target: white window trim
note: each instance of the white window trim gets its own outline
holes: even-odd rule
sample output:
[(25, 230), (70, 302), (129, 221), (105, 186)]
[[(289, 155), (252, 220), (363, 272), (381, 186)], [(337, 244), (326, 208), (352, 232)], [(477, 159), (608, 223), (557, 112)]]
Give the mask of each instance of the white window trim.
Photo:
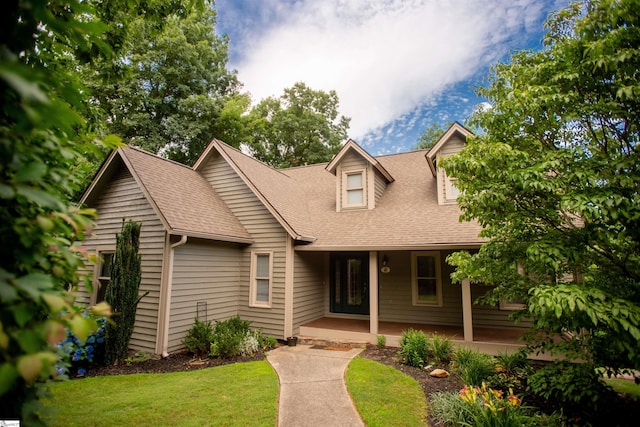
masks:
[[(367, 199), (367, 185), (368, 179), (367, 174), (365, 169), (353, 169), (355, 170), (342, 171), (342, 204), (343, 208), (347, 209), (360, 208), (365, 208), (368, 206)], [(362, 179), (361, 188), (355, 188), (351, 189), (347, 188), (348, 175), (355, 175), (360, 174)], [(356, 190), (358, 189), (362, 191), (362, 202), (358, 204), (349, 204), (348, 191), (351, 190)]]
[[(420, 251), (420, 252), (411, 252), (411, 269), (412, 291), (412, 302), (414, 306), (420, 306), (443, 307), (442, 287), (441, 266), (440, 252), (436, 251)], [(419, 256), (430, 256), (435, 258), (436, 289), (436, 302), (431, 302), (419, 301), (418, 296), (417, 258)]]
[[(250, 285), (249, 304), (250, 307), (267, 308), (271, 308), (272, 302), (273, 272), (273, 251), (269, 250), (261, 250), (259, 251), (251, 251)], [(257, 286), (257, 279), (256, 275), (257, 271), (257, 257), (261, 255), (269, 255), (269, 274), (268, 279), (269, 283), (268, 302), (258, 301), (256, 300)], [(266, 279), (261, 277), (258, 279)]]

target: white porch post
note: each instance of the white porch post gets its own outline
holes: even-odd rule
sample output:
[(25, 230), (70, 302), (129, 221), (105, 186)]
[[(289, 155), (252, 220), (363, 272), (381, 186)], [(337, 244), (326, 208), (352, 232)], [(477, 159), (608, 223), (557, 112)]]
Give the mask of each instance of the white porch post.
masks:
[(370, 251), (369, 262), (369, 301), (370, 305), (369, 309), (370, 317), (370, 333), (374, 335), (378, 335), (378, 262), (378, 251)]
[(464, 341), (470, 342), (473, 341), (473, 331), (472, 308), (472, 303), (470, 282), (469, 279), (464, 279), (462, 282), (462, 307), (463, 311)]

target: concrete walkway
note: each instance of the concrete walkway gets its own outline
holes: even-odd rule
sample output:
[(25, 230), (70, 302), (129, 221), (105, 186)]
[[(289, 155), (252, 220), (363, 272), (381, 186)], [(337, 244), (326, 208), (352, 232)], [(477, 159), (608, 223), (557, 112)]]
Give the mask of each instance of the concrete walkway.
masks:
[(362, 351), (361, 349), (340, 350), (316, 349), (309, 345), (282, 346), (269, 352), (266, 357), (278, 374), (280, 385), (278, 420), (278, 427), (298, 427), (343, 426), (347, 427), (364, 425), (351, 400), (344, 382), (345, 370), (350, 360)]

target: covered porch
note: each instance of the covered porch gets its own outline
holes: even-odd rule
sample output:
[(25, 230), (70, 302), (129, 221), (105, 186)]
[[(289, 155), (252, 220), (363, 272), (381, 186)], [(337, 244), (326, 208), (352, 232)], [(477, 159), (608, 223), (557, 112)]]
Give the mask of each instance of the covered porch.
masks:
[(473, 328), (473, 341), (464, 340), (464, 327), (444, 325), (431, 325), (416, 323), (410, 323), (378, 321), (378, 333), (370, 333), (370, 319), (361, 319), (330, 317), (322, 317), (300, 326), (300, 340), (311, 342), (321, 340), (360, 344), (369, 343), (377, 343), (377, 335), (384, 335), (388, 346), (399, 346), (402, 331), (409, 329), (421, 330), (428, 336), (435, 334), (452, 340), (454, 345), (473, 348), (486, 353), (496, 355), (500, 353), (517, 351), (524, 345), (519, 340), (525, 329), (477, 327)]

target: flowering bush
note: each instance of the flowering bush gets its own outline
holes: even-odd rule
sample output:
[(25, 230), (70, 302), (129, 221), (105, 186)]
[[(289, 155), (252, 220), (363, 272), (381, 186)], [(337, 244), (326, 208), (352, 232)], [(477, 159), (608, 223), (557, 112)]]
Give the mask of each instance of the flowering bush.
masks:
[(526, 425), (528, 417), (525, 412), (520, 398), (513, 394), (511, 389), (505, 398), (503, 391), (488, 388), (483, 381), (482, 386), (471, 387), (467, 386), (460, 390), (459, 395), (460, 399), (464, 402), (464, 413), (465, 421), (463, 425), (486, 427), (499, 427), (521, 426)]
[[(82, 341), (75, 336), (71, 331), (67, 329), (67, 335), (65, 340), (58, 344), (58, 349), (59, 361), (56, 366), (56, 370), (59, 375), (66, 375), (75, 373), (78, 377), (86, 374), (86, 369), (88, 365), (93, 364), (102, 363), (104, 358), (104, 347), (106, 316), (96, 319), (98, 327), (96, 331), (91, 331), (86, 341)], [(83, 316), (90, 316), (87, 312)]]

